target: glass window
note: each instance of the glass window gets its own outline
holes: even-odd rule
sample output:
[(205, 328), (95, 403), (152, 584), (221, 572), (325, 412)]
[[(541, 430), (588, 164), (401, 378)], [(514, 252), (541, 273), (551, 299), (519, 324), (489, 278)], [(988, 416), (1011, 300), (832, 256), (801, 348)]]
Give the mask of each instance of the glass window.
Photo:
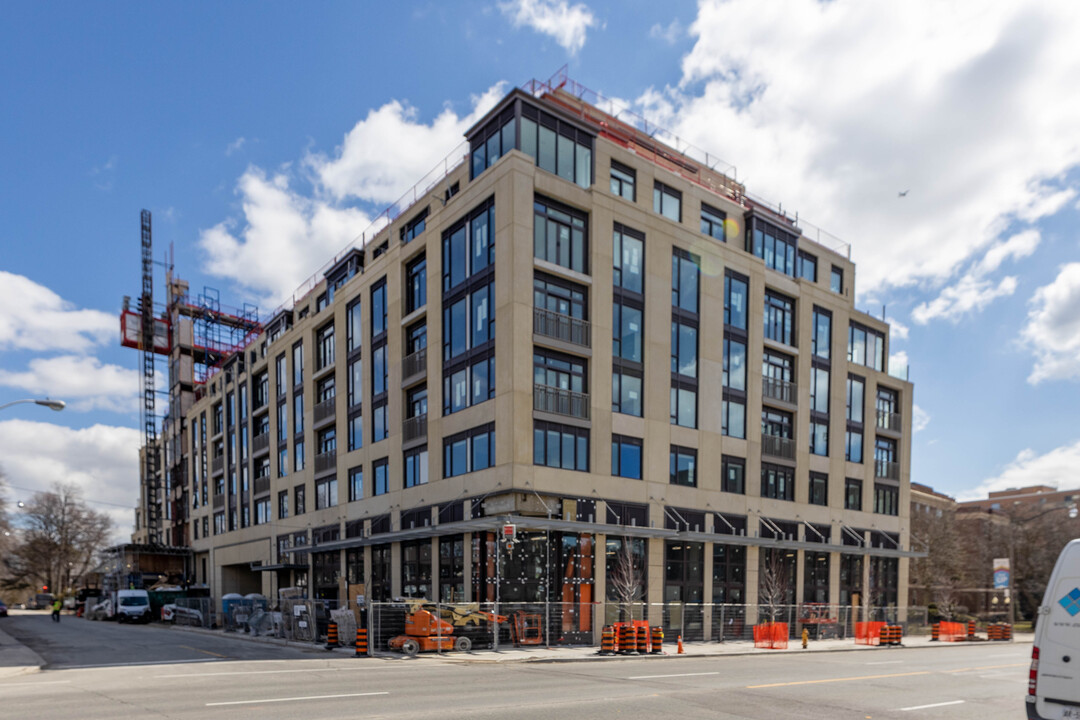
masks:
[(542, 199), (538, 197), (534, 204), (534, 257), (583, 273), (588, 273), (587, 263), (588, 259), (586, 216), (553, 201)]
[(642, 439), (634, 438), (618, 435), (612, 435), (612, 467), (611, 474), (615, 476), (636, 479), (642, 479)]
[(676, 222), (681, 222), (681, 192), (658, 181), (654, 183), (653, 203), (655, 212)]
[(794, 346), (794, 301), (771, 291), (765, 291), (764, 332), (765, 338), (788, 345)]
[(543, 466), (588, 472), (589, 468), (589, 429), (562, 425), (540, 421), (534, 421), (534, 464)]
[(380, 280), (371, 290), (372, 305), (371, 330), (373, 338), (380, 336), (387, 331), (387, 324), (386, 283), (385, 280)]
[(796, 275), (796, 251), (797, 239), (795, 235), (765, 221), (759, 217), (754, 217), (750, 220), (747, 236), (747, 251), (764, 260), (766, 267), (793, 277)]
[(864, 422), (864, 403), (865, 383), (864, 379), (850, 374), (847, 379), (847, 397), (846, 418), (849, 422), (861, 424)]
[(356, 467), (349, 470), (348, 502), (354, 502), (363, 499), (363, 467)]
[(794, 501), (794, 472), (793, 468), (762, 463), (761, 497)]
[(636, 171), (629, 167), (612, 160), (610, 170), (610, 189), (613, 194), (634, 202), (636, 198)]
[(736, 438), (745, 438), (745, 421), (746, 407), (744, 402), (733, 399), (724, 398), (722, 402), (722, 434), (728, 436)]
[(769, 408), (763, 408), (762, 413), (762, 434), (777, 437), (789, 439), (793, 437), (793, 422), (791, 413), (786, 412)]
[(303, 348), (302, 343), (298, 343), (293, 346), (293, 382), (294, 386), (302, 384), (304, 364), (303, 357)]
[(747, 331), (747, 313), (748, 283), (745, 278), (729, 273), (725, 273), (725, 282), (724, 325), (736, 329)]
[(303, 515), (306, 511), (306, 488), (302, 485), (294, 487), (294, 506), (296, 515)]
[(728, 456), (724, 456), (722, 462), (722, 482), (721, 491), (739, 494), (745, 494), (745, 460), (741, 458), (737, 458)]
[(846, 433), (846, 437), (845, 441), (846, 447), (845, 452), (847, 461), (855, 463), (863, 463), (863, 432), (849, 429)]
[(426, 288), (427, 284), (426, 273), (426, 256), (420, 256), (406, 265), (406, 312), (410, 313), (426, 305)]
[[(523, 105), (521, 121), (521, 150), (536, 159), (538, 167), (586, 188), (592, 185), (592, 156), (593, 136), (550, 114), (528, 105)], [(508, 149), (504, 138), (503, 153)]]
[(830, 290), (841, 295), (843, 292), (843, 273), (842, 269), (835, 266), (833, 266), (831, 270), (830, 281)]
[(553, 277), (543, 273), (537, 272), (534, 277), (534, 306), (538, 308), (580, 319), (587, 319), (587, 292), (585, 288), (576, 284)]
[(584, 393), (587, 389), (586, 370), (585, 361), (572, 356), (546, 351), (534, 351), (534, 384), (547, 386), (580, 393)]
[(613, 372), (612, 399), (612, 411), (639, 417), (642, 417), (642, 380), (641, 375), (630, 369), (617, 369)]
[(813, 312), (813, 318), (812, 353), (816, 356), (825, 359), (830, 359), (831, 335), (831, 313), (818, 307), (814, 307)]
[(894, 516), (898, 516), (899, 512), (899, 488), (895, 486), (875, 483), (874, 492), (874, 513)]
[(694, 326), (673, 320), (671, 330), (671, 372), (684, 376), (693, 378), (697, 378), (698, 329)]
[(613, 326), (614, 330), (613, 347), (613, 357), (640, 363), (642, 359), (643, 343), (643, 313), (642, 308), (624, 304), (620, 299), (616, 299), (613, 304)]
[(350, 408), (359, 406), (362, 401), (362, 367), (361, 360), (358, 358), (349, 362), (347, 366), (347, 403)]
[(669, 457), (669, 483), (693, 487), (697, 487), (696, 475), (697, 449), (672, 446)]
[(374, 478), (373, 491), (374, 496), (385, 494), (388, 492), (388, 460), (385, 458), (373, 461), (373, 474)]
[(400, 237), (402, 244), (406, 244), (414, 239), (424, 231), (426, 227), (426, 219), (429, 213), (429, 208), (425, 207), (422, 211), (415, 216), (401, 228)]
[(824, 456), (828, 456), (828, 423), (817, 420), (812, 420), (810, 424), (810, 430), (809, 434), (810, 444), (810, 452), (815, 455)]
[(817, 279), (817, 260), (814, 256), (799, 250), (798, 257), (798, 277), (816, 283)]
[(336, 477), (316, 481), (315, 485), (316, 493), (316, 510), (336, 506), (338, 501), (337, 484)]
[(406, 354), (410, 355), (426, 348), (427, 344), (426, 322), (420, 322), (408, 327), (406, 335)]
[(287, 490), (283, 490), (278, 493), (278, 519), (284, 519), (289, 517), (289, 494)]
[(293, 423), (294, 427), (294, 433), (298, 434), (303, 432), (304, 428), (304, 396), (301, 392), (294, 396), (293, 401), (294, 419)]
[(387, 346), (382, 344), (372, 350), (372, 392), (373, 396), (378, 396), (387, 392), (387, 380), (388, 376), (387, 359)]
[(845, 481), (845, 509), (854, 510), (862, 510), (862, 480), (858, 479), (848, 478)]
[(830, 373), (828, 369), (815, 366), (811, 368), (810, 403), (810, 408), (812, 412), (827, 414), (829, 411), (829, 399)]
[(852, 322), (849, 328), (848, 351), (848, 359), (851, 363), (868, 366), (880, 371), (884, 371), (884, 358), (885, 340), (883, 334)]
[(387, 438), (389, 436), (388, 419), (387, 415), (388, 411), (385, 399), (374, 404), (372, 410), (372, 441), (377, 442)]
[(347, 422), (348, 438), (347, 436), (348, 443), (347, 447), (350, 452), (363, 448), (363, 430), (362, 415), (358, 414), (354, 414), (349, 417)]
[(700, 258), (676, 249), (672, 262), (672, 307), (693, 314), (698, 314), (700, 266)]
[(809, 493), (808, 498), (810, 504), (824, 506), (828, 505), (828, 476), (823, 474), (811, 472), (809, 478)]
[(404, 452), (405, 479), (403, 484), (407, 488), (429, 483), (428, 482), (428, 454), (427, 445), (421, 447), (408, 450)]
[(494, 425), (490, 423), (444, 438), (443, 477), (452, 477), (489, 468), (495, 466), (495, 436)]
[(723, 343), (723, 366), (722, 383), (725, 388), (742, 391), (746, 391), (746, 343), (724, 337)]
[(643, 254), (644, 236), (617, 223), (616, 222), (613, 235), (614, 286), (623, 290), (643, 295)]
[(696, 428), (697, 408), (697, 392), (696, 388), (677, 386), (672, 386), (670, 392), (670, 420), (671, 424), (692, 428)]
[(316, 369), (320, 370), (335, 363), (335, 348), (334, 327), (333, 323), (329, 323), (318, 330), (316, 334)]
[(726, 218), (726, 214), (721, 211), (704, 204), (701, 205), (701, 232), (705, 235), (712, 237), (723, 242), (726, 240), (725, 236), (724, 225)]

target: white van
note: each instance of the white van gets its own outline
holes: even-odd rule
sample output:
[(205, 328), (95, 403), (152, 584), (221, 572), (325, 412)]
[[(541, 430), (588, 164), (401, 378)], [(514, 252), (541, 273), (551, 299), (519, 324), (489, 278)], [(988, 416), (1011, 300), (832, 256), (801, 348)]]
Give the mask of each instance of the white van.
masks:
[(151, 611), (148, 592), (144, 589), (126, 589), (117, 591), (117, 601), (115, 609), (117, 621), (149, 622), (151, 618)]
[(1026, 704), (1028, 720), (1080, 720), (1080, 539), (1074, 539), (1066, 546), (1059, 557), (1049, 581), (1043, 603), (1038, 612), (1029, 678), (1029, 690)]

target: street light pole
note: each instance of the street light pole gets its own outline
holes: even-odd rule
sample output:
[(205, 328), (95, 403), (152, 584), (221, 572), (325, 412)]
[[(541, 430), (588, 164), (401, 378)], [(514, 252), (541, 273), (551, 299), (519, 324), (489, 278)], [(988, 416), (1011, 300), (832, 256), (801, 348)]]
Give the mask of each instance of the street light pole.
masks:
[(36, 404), (50, 409), (56, 411), (62, 411), (66, 405), (65, 401), (47, 399), (35, 399), (31, 398), (13, 401), (0, 406), (0, 410), (19, 404), (28, 403)]

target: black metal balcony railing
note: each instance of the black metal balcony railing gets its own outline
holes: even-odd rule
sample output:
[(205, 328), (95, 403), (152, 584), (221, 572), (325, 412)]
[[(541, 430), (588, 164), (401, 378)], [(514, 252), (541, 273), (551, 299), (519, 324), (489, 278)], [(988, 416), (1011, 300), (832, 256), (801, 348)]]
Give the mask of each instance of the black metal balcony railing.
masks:
[(772, 377), (763, 374), (763, 397), (788, 404), (796, 404), (797, 394), (797, 387), (795, 383)]
[(899, 463), (882, 460), (875, 460), (875, 478), (899, 480), (900, 476), (900, 470)]
[(214, 511), (223, 509), (225, 505), (225, 495), (221, 494), (222, 495), (215, 495), (213, 499), (213, 507)]
[(213, 458), (211, 464), (212, 468), (212, 472), (216, 474), (223, 472), (224, 468), (224, 454)]
[(773, 435), (764, 434), (762, 437), (762, 454), (791, 460), (795, 459), (795, 440)]
[(427, 437), (427, 413), (405, 419), (403, 423), (403, 442), (408, 442), (422, 438)]
[(900, 414), (878, 409), (877, 412), (877, 427), (895, 432), (902, 432), (902, 423)]
[(591, 347), (591, 327), (590, 322), (542, 308), (534, 308), (534, 325), (533, 330), (535, 334), (586, 347)]
[(334, 469), (336, 468), (336, 449), (317, 454), (315, 457), (314, 472), (319, 473)]
[(270, 491), (270, 483), (271, 481), (269, 476), (259, 477), (254, 479), (254, 494), (259, 495), (267, 493)]
[(268, 432), (264, 432), (254, 436), (252, 441), (253, 453), (256, 454), (268, 450), (270, 443), (270, 436)]
[(540, 384), (534, 384), (534, 410), (588, 420), (590, 416), (589, 395), (577, 392)]
[(313, 409), (314, 419), (314, 423), (318, 424), (326, 419), (334, 417), (336, 412), (336, 396), (326, 399), (316, 404)]
[(403, 359), (402, 366), (403, 378), (411, 378), (422, 374), (426, 374), (427, 364), (427, 348), (422, 348), (408, 355)]

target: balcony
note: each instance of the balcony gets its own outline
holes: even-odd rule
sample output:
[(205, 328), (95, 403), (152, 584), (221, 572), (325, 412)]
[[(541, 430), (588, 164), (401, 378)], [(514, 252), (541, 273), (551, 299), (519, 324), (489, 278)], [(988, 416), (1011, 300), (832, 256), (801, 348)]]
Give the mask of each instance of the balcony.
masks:
[(211, 463), (212, 469), (212, 474), (218, 474), (224, 472), (224, 455), (220, 455), (213, 458)]
[(899, 463), (882, 460), (875, 460), (875, 478), (886, 479), (899, 480), (900, 476), (900, 470)]
[(268, 432), (265, 432), (253, 437), (252, 445), (253, 449), (253, 454), (257, 455), (264, 451), (268, 451), (270, 444), (270, 437)]
[(795, 460), (795, 441), (790, 438), (786, 438), (779, 436), (764, 434), (762, 437), (762, 454), (784, 459), (791, 460)]
[(534, 308), (534, 317), (533, 330), (534, 334), (555, 339), (564, 342), (588, 348), (591, 347), (591, 327), (590, 322), (541, 308)]
[(225, 495), (222, 494), (213, 496), (213, 507), (214, 511), (221, 510), (225, 507)]
[(403, 443), (408, 443), (422, 439), (426, 439), (427, 433), (427, 421), (428, 417), (426, 413), (405, 419), (403, 423)]
[(589, 395), (541, 384), (534, 384), (534, 410), (586, 420), (590, 419)]
[(763, 375), (763, 381), (762, 390), (763, 398), (780, 402), (792, 405), (796, 404), (797, 392), (797, 387), (795, 383), (771, 377), (767, 375)]
[(336, 411), (336, 395), (321, 401), (313, 407), (314, 421), (314, 425), (318, 426), (324, 421), (334, 418)]
[(409, 384), (417, 380), (426, 375), (427, 365), (427, 347), (419, 349), (415, 352), (408, 355), (402, 360), (402, 368), (403, 384)]
[(265, 476), (263, 477), (256, 477), (254, 480), (254, 495), (258, 496), (264, 494), (269, 493), (271, 480), (269, 476)]
[(898, 433), (902, 432), (902, 419), (900, 414), (878, 409), (877, 412), (877, 427), (889, 431)]
[(314, 459), (314, 471), (316, 475), (336, 469), (336, 449), (317, 454)]

